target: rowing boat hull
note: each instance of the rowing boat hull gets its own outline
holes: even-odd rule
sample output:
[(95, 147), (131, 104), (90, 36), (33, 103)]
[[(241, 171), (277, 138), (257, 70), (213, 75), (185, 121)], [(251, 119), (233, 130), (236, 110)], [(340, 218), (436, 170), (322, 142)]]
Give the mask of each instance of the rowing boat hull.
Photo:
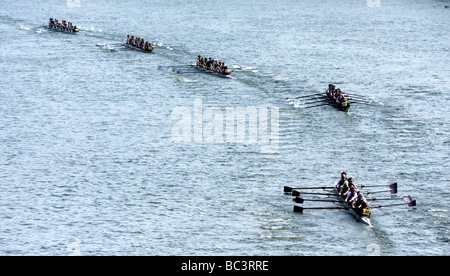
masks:
[(345, 105), (345, 107), (340, 104), (338, 104), (331, 98), (327, 95), (325, 95), (326, 97), (327, 102), (328, 102), (335, 107), (341, 111), (348, 111), (350, 107), (350, 105), (348, 102), (346, 107)]
[[(355, 209), (350, 208), (349, 211), (349, 213), (353, 215), (356, 219), (365, 224), (369, 226), (372, 226), (370, 216), (371, 215), (367, 216), (358, 214)], [(337, 188), (333, 190), (336, 196), (340, 202), (348, 205), (344, 200), (344, 198), (343, 197), (339, 195), (338, 189)], [(335, 182), (335, 188), (336, 186), (337, 182), (336, 184)]]
[(131, 50), (134, 50), (139, 51), (145, 53), (152, 53), (153, 50), (145, 50), (141, 48), (138, 48), (129, 44), (123, 43), (121, 43), (121, 45)]
[(195, 66), (198, 70), (203, 71), (206, 73), (208, 73), (224, 78), (232, 78), (231, 75), (227, 75), (216, 72), (200, 67), (196, 65)]
[(44, 25), (43, 27), (47, 29), (48, 30), (56, 32), (59, 32), (72, 35), (78, 35), (79, 33), (79, 31), (73, 32), (71, 32), (67, 31), (54, 28)]

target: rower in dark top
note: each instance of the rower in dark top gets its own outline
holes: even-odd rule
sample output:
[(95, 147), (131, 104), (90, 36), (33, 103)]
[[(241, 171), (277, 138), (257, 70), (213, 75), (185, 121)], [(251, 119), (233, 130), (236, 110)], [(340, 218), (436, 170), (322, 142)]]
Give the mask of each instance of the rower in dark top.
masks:
[(337, 186), (338, 188), (343, 185), (346, 180), (347, 182), (347, 176), (346, 172), (342, 172), (341, 174), (341, 178), (339, 182), (338, 181)]
[(331, 97), (332, 98), (334, 97), (335, 87), (333, 84), (329, 84), (328, 88), (326, 92), (327, 96)]
[(339, 195), (342, 195), (341, 191), (342, 191), (344, 185), (348, 186), (347, 176), (346, 172), (342, 172), (341, 174), (341, 178), (339, 182), (336, 185), (336, 187), (339, 193)]
[(360, 210), (365, 209), (370, 209), (370, 207), (369, 203), (365, 198), (362, 193), (363, 192), (358, 191), (357, 194), (357, 196), (352, 203), (352, 208)]

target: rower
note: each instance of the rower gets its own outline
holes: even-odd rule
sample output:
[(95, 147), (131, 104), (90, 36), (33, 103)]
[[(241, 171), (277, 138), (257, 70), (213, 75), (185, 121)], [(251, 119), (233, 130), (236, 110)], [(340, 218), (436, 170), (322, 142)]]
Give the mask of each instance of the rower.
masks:
[(212, 62), (213, 62), (211, 57), (210, 56), (209, 60), (206, 61), (206, 68), (205, 69), (211, 70)]
[(358, 191), (356, 188), (356, 186), (352, 183), (353, 184), (349, 184), (349, 192), (348, 190), (347, 195), (344, 201), (348, 203), (350, 203), (354, 201), (356, 199)]
[(336, 99), (340, 102), (344, 101), (342, 100), (346, 98), (345, 97), (341, 91), (339, 91), (339, 93), (336, 98), (338, 98)]
[(348, 185), (347, 179), (347, 175), (346, 172), (342, 172), (341, 174), (341, 178), (339, 182), (337, 183), (336, 188), (339, 190), (341, 190), (341, 187), (344, 185)]
[(357, 193), (357, 197), (355, 199), (352, 204), (352, 208), (361, 210), (364, 209), (370, 209), (370, 207), (369, 203), (365, 198), (362, 193), (363, 192), (358, 191)]
[(327, 96), (332, 97), (334, 92), (334, 87), (333, 87), (334, 85), (333, 84), (329, 84), (328, 88), (326, 92)]
[(341, 186), (341, 191), (340, 189), (339, 195), (344, 196), (348, 194), (346, 193), (348, 193), (350, 189), (350, 185), (354, 185), (353, 180), (354, 179), (350, 177), (350, 179), (349, 177), (345, 183), (344, 181), (344, 185)]

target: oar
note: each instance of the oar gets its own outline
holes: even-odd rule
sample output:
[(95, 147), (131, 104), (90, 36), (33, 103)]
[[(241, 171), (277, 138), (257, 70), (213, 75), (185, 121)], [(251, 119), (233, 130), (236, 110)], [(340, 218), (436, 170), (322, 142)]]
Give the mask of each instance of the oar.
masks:
[(402, 198), (404, 199), (405, 203), (394, 204), (384, 205), (380, 205), (371, 207), (371, 209), (377, 209), (386, 207), (390, 207), (404, 205), (406, 202), (408, 206), (408, 207), (412, 207), (416, 206), (416, 200), (411, 200), (413, 199), (409, 196), (406, 196)]
[(121, 45), (122, 43), (123, 42), (118, 42), (116, 43), (97, 43), (96, 46), (100, 46), (98, 47), (109, 45)]
[(363, 99), (369, 98), (368, 97), (368, 96), (361, 95), (355, 94), (351, 93), (353, 94), (343, 93), (345, 97), (359, 97)]
[(348, 102), (353, 105), (354, 104), (362, 104), (372, 106), (378, 106), (378, 105), (371, 103), (365, 102), (351, 101), (352, 102)]
[[(315, 193), (301, 192), (294, 190), (292, 192), (292, 196), (300, 196), (301, 194), (318, 195), (332, 196), (336, 196), (336, 194), (322, 193)], [(374, 194), (383, 193), (391, 192), (391, 196), (392, 195), (396, 194), (396, 192), (385, 190), (381, 190), (383, 191), (375, 191), (371, 192), (371, 191), (362, 192), (366, 195), (370, 195)]]
[(160, 65), (159, 64), (158, 69), (162, 69), (177, 68), (182, 68), (193, 67), (196, 65), (191, 65), (185, 64), (187, 65), (174, 65), (170, 66), (164, 65)]
[[(405, 197), (412, 198), (409, 196), (405, 196), (401, 197), (397, 197), (381, 198), (369, 198), (366, 200), (371, 201), (377, 201), (392, 200), (399, 200), (403, 199), (403, 201)], [(412, 201), (412, 200), (413, 199), (409, 200)]]
[(380, 191), (363, 191), (363, 194), (368, 195), (376, 194), (380, 193), (384, 193), (391, 192), (389, 193), (394, 194), (398, 193), (396, 191), (394, 192), (391, 190), (392, 191), (382, 190)]
[(300, 96), (292, 98), (286, 98), (289, 99), (296, 99), (305, 98), (318, 95), (322, 95), (324, 94), (323, 92), (321, 93), (314, 94), (308, 95)]
[(305, 97), (299, 98), (297, 99), (304, 99), (306, 100), (311, 99), (315, 99), (325, 97), (327, 96), (323, 93), (320, 94), (316, 95), (314, 95), (309, 97)]
[(360, 188), (364, 188), (381, 187), (390, 187), (392, 190), (393, 188), (397, 189), (397, 183), (391, 183), (393, 184), (388, 184), (372, 185), (356, 185), (357, 187), (359, 186)]
[(331, 209), (345, 209), (347, 210), (351, 208), (349, 207), (342, 206), (330, 207), (311, 207), (307, 208), (294, 205), (293, 211), (296, 212), (303, 213), (303, 210), (311, 210), (316, 209), (320, 210)]
[(331, 186), (325, 187), (326, 186), (320, 187), (295, 187), (295, 188), (287, 186), (284, 186), (284, 192), (287, 193), (292, 192), (292, 190), (305, 189), (335, 189), (335, 187), (329, 187)]
[(384, 187), (389, 186), (390, 190), (388, 191), (383, 190), (381, 191), (372, 191), (362, 192), (368, 195), (371, 194), (382, 193), (389, 192), (392, 194), (390, 195), (397, 194), (397, 183), (392, 183), (394, 184), (384, 185), (360, 185), (361, 190), (363, 188), (380, 187)]
[(371, 102), (370, 100), (362, 98), (358, 98), (350, 96), (345, 98), (350, 101), (351, 101), (355, 100), (353, 101), (358, 101)]
[[(284, 192), (289, 193), (287, 192), (292, 192), (292, 190), (307, 189), (332, 189), (336, 188), (333, 186), (329, 186), (305, 187), (296, 187), (284, 186)], [(390, 187), (392, 191), (392, 189), (397, 189), (397, 183), (391, 183), (393, 184), (374, 185), (357, 185), (357, 187), (363, 188), (382, 187)]]
[(318, 107), (327, 105), (331, 105), (331, 103), (323, 103), (319, 105), (317, 105), (304, 107), (304, 109)]
[(293, 202), (294, 200), (296, 204), (297, 203), (301, 204), (305, 201), (308, 201), (323, 202), (340, 203), (340, 201), (336, 200), (317, 199), (306, 199), (296, 196), (298, 197), (293, 198)]
[(361, 99), (366, 100), (370, 98), (366, 96), (361, 96), (349, 94), (344, 94), (345, 97), (348, 98), (349, 98)]
[(327, 98), (323, 96), (318, 98), (317, 98), (306, 101), (301, 101), (301, 103), (306, 104), (317, 103), (322, 102)]
[(335, 194), (327, 193), (317, 193), (305, 192), (301, 192), (294, 190), (292, 192), (292, 196), (300, 196), (302, 194), (317, 195), (333, 196), (335, 196)]

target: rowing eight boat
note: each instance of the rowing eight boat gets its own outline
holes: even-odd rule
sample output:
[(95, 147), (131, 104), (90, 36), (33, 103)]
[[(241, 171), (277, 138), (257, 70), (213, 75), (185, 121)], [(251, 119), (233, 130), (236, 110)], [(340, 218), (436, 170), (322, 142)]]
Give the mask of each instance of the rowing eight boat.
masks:
[(365, 224), (369, 226), (372, 226), (370, 218), (371, 210), (369, 209), (364, 209), (360, 210), (352, 208), (351, 205), (352, 204), (349, 204), (344, 201), (344, 197), (339, 195), (339, 192), (337, 186), (337, 182), (335, 182), (335, 186), (334, 193), (340, 202), (345, 204), (349, 207), (348, 209), (351, 214), (360, 221)]
[(79, 29), (76, 29), (72, 32), (67, 30), (63, 30), (51, 27), (47, 25), (43, 24), (43, 27), (49, 30), (56, 32), (60, 32), (68, 34), (77, 35), (79, 34)]
[(350, 104), (348, 102), (336, 103), (336, 101), (327, 95), (325, 95), (326, 97), (326, 101), (330, 103), (330, 105), (332, 105), (336, 107), (338, 109), (342, 111), (348, 111), (350, 107)]

